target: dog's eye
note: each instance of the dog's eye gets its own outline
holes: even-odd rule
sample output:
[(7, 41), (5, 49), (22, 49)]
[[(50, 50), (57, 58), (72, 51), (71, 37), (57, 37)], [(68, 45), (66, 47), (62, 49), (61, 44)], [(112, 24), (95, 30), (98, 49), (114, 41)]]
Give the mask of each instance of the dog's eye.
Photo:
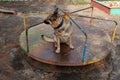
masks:
[(53, 17), (49, 20), (54, 21), (57, 19), (54, 17)]

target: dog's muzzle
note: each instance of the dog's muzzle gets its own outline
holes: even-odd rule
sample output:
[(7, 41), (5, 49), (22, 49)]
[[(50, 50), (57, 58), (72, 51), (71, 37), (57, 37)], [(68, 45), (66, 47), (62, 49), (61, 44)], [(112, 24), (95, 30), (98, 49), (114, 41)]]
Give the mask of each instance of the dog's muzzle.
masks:
[(44, 20), (45, 25), (46, 24), (50, 24), (49, 20)]

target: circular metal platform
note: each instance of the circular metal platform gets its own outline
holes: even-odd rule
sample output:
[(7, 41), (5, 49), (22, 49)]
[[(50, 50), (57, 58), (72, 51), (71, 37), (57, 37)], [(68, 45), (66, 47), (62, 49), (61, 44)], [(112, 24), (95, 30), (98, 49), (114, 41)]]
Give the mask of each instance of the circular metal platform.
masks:
[[(27, 55), (34, 59), (41, 62), (53, 65), (64, 66), (81, 66), (91, 64), (99, 61), (103, 59), (107, 56), (110, 51), (109, 47), (110, 45), (110, 40), (109, 35), (105, 33), (105, 32), (98, 28), (83, 21), (79, 21), (80, 26), (83, 28), (88, 35), (88, 41), (87, 52), (85, 57), (85, 61), (84, 64), (81, 60), (84, 47), (85, 36), (83, 34), (75, 25), (73, 25), (74, 29), (73, 38), (73, 44), (75, 48), (76, 49), (71, 50), (67, 45), (63, 44), (61, 44), (61, 53), (56, 55), (54, 45), (52, 43), (46, 42), (41, 39), (41, 35), (45, 35), (51, 37), (53, 37), (53, 31), (51, 27), (47, 25), (43, 24), (32, 28), (29, 30), (29, 43), (30, 51)], [(22, 49), (24, 49), (26, 52), (26, 45), (25, 36), (25, 32), (23, 32), (20, 37), (20, 42)]]

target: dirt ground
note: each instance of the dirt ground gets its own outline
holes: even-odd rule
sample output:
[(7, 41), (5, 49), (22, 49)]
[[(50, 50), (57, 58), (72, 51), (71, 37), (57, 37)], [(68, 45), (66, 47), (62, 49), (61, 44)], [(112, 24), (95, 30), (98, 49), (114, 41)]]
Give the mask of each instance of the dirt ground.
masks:
[[(117, 15), (111, 16), (96, 8), (94, 10), (94, 16), (102, 18), (110, 19), (118, 21), (119, 27), (117, 31), (117, 36), (116, 34), (114, 45), (110, 55), (105, 59), (104, 60), (94, 64), (82, 67), (77, 67), (69, 68), (68, 72), (64, 73), (61, 72), (56, 69), (57, 66), (49, 66), (52, 68), (48, 68), (48, 65), (41, 63), (37, 64), (39, 63), (35, 61), (26, 56), (22, 50), (21, 50), (19, 41), (19, 37), (21, 33), (24, 29), (23, 26), (23, 22), (20, 15), (12, 15), (4, 14), (0, 13), (0, 58), (0, 80), (120, 80), (120, 68), (119, 70), (120, 64), (120, 39), (120, 15)], [(23, 5), (11, 4), (12, 5), (1, 4), (0, 6), (1, 8), (5, 8), (17, 10), (19, 13), (24, 11), (27, 14), (31, 11), (46, 11), (53, 8), (50, 8), (50, 6), (42, 5), (41, 6), (36, 3), (29, 5), (31, 4), (26, 3), (25, 5), (21, 4)], [(111, 35), (113, 29), (113, 25), (115, 25), (111, 22), (108, 22), (96, 20), (93, 20), (92, 26), (93, 25), (97, 26), (95, 27), (100, 27), (101, 29), (105, 31)], [(86, 7), (90, 5), (60, 5), (60, 7), (68, 10), (71, 11), (77, 10)], [(28, 25), (29, 24), (30, 25), (41, 21), (44, 16), (40, 16), (36, 15), (31, 16), (27, 15)], [(91, 10), (88, 10), (81, 12), (75, 14), (89, 15), (90, 11)], [(89, 19), (75, 17), (76, 20), (79, 19), (89, 22)], [(58, 67), (63, 70), (64, 70), (68, 68), (64, 67)], [(33, 64), (34, 62), (34, 66)]]

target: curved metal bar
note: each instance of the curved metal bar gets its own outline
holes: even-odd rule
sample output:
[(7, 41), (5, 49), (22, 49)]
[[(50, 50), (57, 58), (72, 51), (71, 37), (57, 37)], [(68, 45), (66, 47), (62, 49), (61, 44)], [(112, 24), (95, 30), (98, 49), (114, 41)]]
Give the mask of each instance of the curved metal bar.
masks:
[[(81, 32), (82, 30), (82, 32), (85, 36), (85, 43), (83, 52), (82, 59), (83, 64), (84, 62), (87, 49), (87, 45), (88, 39), (86, 32), (74, 21), (69, 15), (71, 21), (78, 27)], [(64, 11), (56, 6), (54, 6), (63, 12), (64, 14), (65, 12)]]
[(111, 43), (113, 43), (115, 38), (116, 33), (117, 31), (118, 25), (117, 21), (113, 20), (111, 20), (100, 18), (92, 17), (80, 15), (77, 16), (80, 17), (89, 18), (96, 19), (106, 21), (110, 21), (114, 23), (115, 23), (114, 29), (112, 35), (111, 39)]
[(44, 23), (43, 21), (29, 26), (28, 25), (27, 30), (33, 27), (41, 24)]
[(118, 26), (117, 24), (114, 28), (114, 29), (112, 36), (111, 41), (113, 44), (117, 31)]
[(89, 7), (78, 10), (71, 12), (70, 11), (71, 14), (74, 13), (85, 10), (92, 8), (94, 7), (91, 6)]
[(100, 18), (87, 16), (82, 15), (78, 15), (78, 17), (90, 18), (95, 19), (107, 21), (111, 21), (115, 23), (116, 24), (118, 23), (114, 20), (111, 20)]
[(25, 33), (26, 37), (26, 41), (27, 53), (29, 52), (29, 42), (28, 31), (30, 28), (43, 23), (43, 21), (39, 23), (34, 24), (28, 27), (27, 26), (26, 18), (24, 13), (22, 13), (22, 18), (23, 20)]
[(86, 33), (74, 20), (70, 17), (71, 21), (80, 29), (85, 36), (85, 43), (83, 53), (82, 58), (82, 62), (84, 62), (87, 49), (88, 37)]
[(4, 9), (0, 9), (0, 13), (10, 14), (17, 15), (17, 11), (13, 10)]
[(24, 28), (26, 36), (26, 41), (27, 53), (29, 52), (29, 48), (28, 39), (28, 32), (27, 27), (25, 14), (23, 12), (22, 14), (23, 21), (24, 25)]
[(40, 11), (34, 12), (30, 11), (31, 14), (48, 14), (52, 13), (52, 11), (44, 12), (40, 12), (42, 11), (38, 12)]

